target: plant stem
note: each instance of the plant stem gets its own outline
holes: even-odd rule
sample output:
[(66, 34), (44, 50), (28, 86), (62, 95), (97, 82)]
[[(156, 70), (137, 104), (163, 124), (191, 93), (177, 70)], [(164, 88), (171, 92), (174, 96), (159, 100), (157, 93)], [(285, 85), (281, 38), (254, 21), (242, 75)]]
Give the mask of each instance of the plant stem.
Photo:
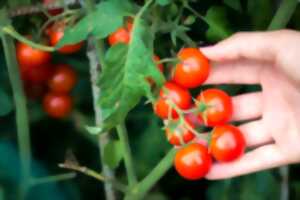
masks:
[[(1, 32), (1, 37), (5, 55), (6, 64), (8, 71), (10, 82), (12, 88), (15, 106), (16, 112), (17, 135), (18, 139), (18, 143), (20, 152), (21, 168), (21, 180), (20, 195), (19, 193), (20, 198), (24, 198), (27, 190), (29, 186), (30, 174), (31, 147), (30, 140), (30, 133), (29, 128), (28, 113), (26, 105), (26, 99), (24, 93), (20, 75), (19, 69), (15, 52), (16, 51), (13, 39), (7, 35)], [(1, 10), (0, 21), (1, 25), (5, 25), (10, 24), (5, 10)]]
[(71, 164), (66, 163), (62, 164), (59, 164), (59, 167), (66, 169), (68, 169), (79, 172), (86, 175), (91, 177), (99, 181), (104, 182), (110, 182), (116, 189), (120, 190), (120, 191), (125, 193), (127, 191), (127, 187), (124, 185), (120, 183), (108, 178), (97, 172), (93, 170), (83, 166), (79, 166), (75, 164)]
[(142, 199), (167, 171), (171, 168), (173, 164), (173, 160), (176, 152), (176, 149), (172, 148), (168, 153), (158, 164), (142, 181), (133, 188), (132, 189), (130, 193), (126, 195), (124, 199), (127, 200), (137, 200)]
[[(94, 104), (95, 118), (96, 126), (102, 126), (103, 122), (102, 123), (102, 118), (101, 109), (98, 104), (98, 100), (101, 92), (97, 82), (99, 78), (100, 70), (100, 64), (102, 67), (105, 65), (104, 61), (104, 57), (103, 44), (101, 40), (97, 40), (91, 37), (89, 40), (89, 45), (90, 49), (87, 54), (90, 61), (90, 70), (92, 87)], [(104, 149), (106, 145), (110, 139), (109, 134), (104, 133), (99, 135), (98, 144), (100, 152), (100, 159), (102, 166), (102, 172), (104, 176), (114, 181), (114, 171), (109, 168), (105, 163), (104, 158)], [(106, 200), (115, 200), (116, 198), (115, 192), (111, 183), (105, 181), (104, 186)], [(86, 9), (88, 13), (93, 12), (95, 5), (94, 0), (85, 0)]]
[(38, 178), (32, 178), (31, 181), (31, 187), (33, 187), (37, 185), (46, 184), (52, 182), (64, 181), (67, 180), (72, 179), (76, 177), (76, 173), (65, 173), (67, 174), (62, 174), (50, 176)]
[(118, 135), (121, 142), (124, 156), (124, 160), (128, 178), (129, 186), (130, 187), (136, 184), (137, 183), (137, 179), (134, 168), (133, 162), (132, 155), (129, 143), (128, 138), (127, 130), (124, 123), (118, 125), (117, 128)]
[(295, 10), (298, 2), (297, 0), (282, 0), (282, 1), (277, 11), (270, 24), (268, 28), (268, 30), (274, 30), (283, 28), (287, 25)]
[(39, 44), (36, 43), (30, 40), (25, 37), (24, 37), (20, 34), (10, 25), (9, 25), (1, 28), (1, 31), (20, 41), (34, 48), (39, 49), (45, 51), (49, 51), (51, 52), (55, 50), (55, 48), (53, 47), (43, 45)]

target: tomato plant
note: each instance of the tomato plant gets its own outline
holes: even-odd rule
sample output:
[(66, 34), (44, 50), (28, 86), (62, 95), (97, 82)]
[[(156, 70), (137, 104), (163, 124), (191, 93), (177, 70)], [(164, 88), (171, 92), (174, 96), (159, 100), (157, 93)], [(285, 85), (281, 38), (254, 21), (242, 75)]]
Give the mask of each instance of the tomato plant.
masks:
[(181, 176), (189, 180), (197, 180), (203, 178), (208, 172), (211, 166), (212, 161), (211, 158), (210, 154), (208, 152), (206, 147), (200, 144), (191, 144), (185, 147), (184, 147), (177, 152), (175, 158), (174, 164), (177, 171)]
[(244, 152), (246, 143), (243, 135), (239, 129), (234, 126), (230, 125), (222, 125), (224, 126), (219, 126), (215, 127), (212, 133), (212, 137), (211, 141), (210, 150), (212, 154), (215, 159), (221, 162), (226, 162), (234, 160), (241, 156)]
[(131, 36), (132, 24), (133, 23), (129, 22), (126, 25), (126, 27), (122, 27), (118, 28), (115, 32), (111, 33), (108, 38), (108, 42), (110, 45), (114, 45), (118, 43), (123, 43), (128, 44), (130, 41)]

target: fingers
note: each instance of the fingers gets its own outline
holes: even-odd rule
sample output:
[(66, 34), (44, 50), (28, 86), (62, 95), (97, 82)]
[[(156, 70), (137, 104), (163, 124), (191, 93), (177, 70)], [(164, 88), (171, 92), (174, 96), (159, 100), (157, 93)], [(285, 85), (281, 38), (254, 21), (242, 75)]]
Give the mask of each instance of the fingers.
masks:
[(252, 59), (259, 60), (270, 61), (274, 60), (276, 53), (276, 42), (274, 42), (279, 31), (272, 32), (257, 32), (249, 33), (251, 32), (238, 33), (227, 39), (213, 46), (201, 48), (201, 50), (210, 60), (219, 62), (222, 61), (234, 60), (242, 58)]
[(234, 61), (226, 62), (221, 64), (217, 63), (213, 64), (213, 66), (211, 69), (210, 75), (205, 83), (206, 84), (256, 84), (260, 82), (261, 72), (261, 70), (264, 66), (263, 62), (244, 60), (236, 60), (238, 61)]
[(255, 146), (260, 146), (260, 145), (272, 142), (273, 140), (271, 135), (265, 127), (262, 120), (259, 120), (251, 122), (239, 126), (239, 128), (243, 134), (246, 142), (246, 146), (250, 147)]
[(233, 104), (233, 112), (232, 121), (238, 121), (254, 119), (259, 117), (262, 115), (263, 107), (262, 93), (260, 92), (256, 92), (254, 93), (250, 93), (236, 96), (232, 98)]
[(208, 179), (214, 180), (215, 179), (222, 179), (229, 178), (246, 174), (258, 171), (276, 167), (283, 165), (288, 164), (288, 162), (284, 154), (280, 151), (276, 145), (272, 144), (270, 145), (266, 145), (258, 148), (252, 151), (247, 153), (239, 159), (235, 161), (227, 163), (217, 163), (213, 165), (206, 177)]

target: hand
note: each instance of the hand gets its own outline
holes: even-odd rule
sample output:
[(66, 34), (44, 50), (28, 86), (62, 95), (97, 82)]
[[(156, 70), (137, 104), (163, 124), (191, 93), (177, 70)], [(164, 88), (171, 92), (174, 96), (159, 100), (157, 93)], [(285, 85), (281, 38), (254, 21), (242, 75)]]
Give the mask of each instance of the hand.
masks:
[(233, 98), (234, 108), (233, 121), (260, 119), (241, 125), (240, 127), (246, 139), (247, 147), (252, 149), (236, 161), (228, 163), (217, 163), (213, 165), (206, 179), (221, 179), (228, 178), (266, 169), (299, 162), (300, 160), (300, 33), (294, 31), (282, 30), (271, 32), (239, 33), (211, 47), (200, 48), (202, 52), (213, 62), (213, 68), (207, 84), (261, 84), (262, 88), (262, 92), (250, 93), (237, 96)]

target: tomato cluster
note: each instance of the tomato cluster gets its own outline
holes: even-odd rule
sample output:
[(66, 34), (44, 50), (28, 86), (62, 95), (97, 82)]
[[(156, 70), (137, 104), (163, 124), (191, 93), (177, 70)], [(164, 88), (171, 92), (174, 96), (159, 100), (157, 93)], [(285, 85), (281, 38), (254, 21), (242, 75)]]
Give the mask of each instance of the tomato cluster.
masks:
[[(38, 49), (36, 49), (22, 42), (18, 42), (16, 46), (16, 53), (20, 68), (21, 76), (24, 83), (24, 88), (28, 97), (34, 99), (43, 98), (42, 102), (44, 111), (50, 116), (54, 118), (63, 118), (69, 115), (72, 110), (73, 102), (70, 93), (74, 87), (77, 81), (77, 75), (74, 69), (70, 66), (66, 64), (52, 64), (51, 61), (52, 56), (51, 53)], [(54, 24), (46, 30), (49, 37), (49, 43), (54, 47), (64, 35), (64, 26)], [(64, 46), (57, 50), (59, 53), (66, 54), (77, 53), (83, 45), (83, 41), (81, 43)]]
[[(180, 175), (189, 180), (197, 180), (203, 178), (209, 171), (212, 165), (213, 159), (219, 162), (227, 162), (232, 161), (240, 157), (243, 153), (245, 149), (245, 140), (243, 135), (237, 127), (229, 124), (233, 111), (232, 99), (227, 93), (219, 89), (212, 88), (204, 90), (194, 98), (188, 90), (198, 88), (208, 79), (210, 71), (210, 62), (198, 48), (184, 48), (179, 51), (176, 59), (179, 61), (171, 72), (171, 78), (160, 89), (157, 100), (153, 104), (153, 108), (156, 115), (164, 120), (166, 133), (166, 137), (171, 144), (178, 147), (174, 162), (175, 168)], [(108, 42), (111, 46), (120, 43), (129, 44), (131, 37), (132, 23), (127, 22), (125, 27), (121, 27), (109, 36)], [(152, 58), (157, 64), (158, 69), (163, 73), (164, 66), (160, 62), (160, 58), (156, 55)], [(213, 129), (210, 133), (206, 134), (199, 133), (196, 129), (198, 127), (205, 127)], [(153, 86), (154, 81), (150, 78), (147, 78), (148, 82)], [(209, 135), (209, 138), (204, 136)]]
[[(167, 138), (170, 143), (178, 147), (174, 163), (175, 168), (180, 175), (189, 180), (197, 180), (203, 178), (209, 172), (213, 159), (218, 162), (227, 162), (232, 161), (240, 157), (243, 153), (245, 149), (245, 140), (240, 130), (236, 127), (229, 124), (233, 111), (232, 99), (227, 93), (219, 89), (212, 88), (204, 90), (194, 98), (188, 90), (200, 87), (205, 82), (209, 75), (210, 69), (210, 64), (208, 59), (203, 55), (199, 49), (193, 48), (182, 48), (177, 56), (178, 62), (173, 71), (170, 80), (166, 82), (160, 90), (159, 95), (153, 106), (154, 111), (156, 115), (164, 120)], [(199, 133), (196, 129), (198, 127), (204, 127), (213, 129), (210, 133), (206, 134)]]

